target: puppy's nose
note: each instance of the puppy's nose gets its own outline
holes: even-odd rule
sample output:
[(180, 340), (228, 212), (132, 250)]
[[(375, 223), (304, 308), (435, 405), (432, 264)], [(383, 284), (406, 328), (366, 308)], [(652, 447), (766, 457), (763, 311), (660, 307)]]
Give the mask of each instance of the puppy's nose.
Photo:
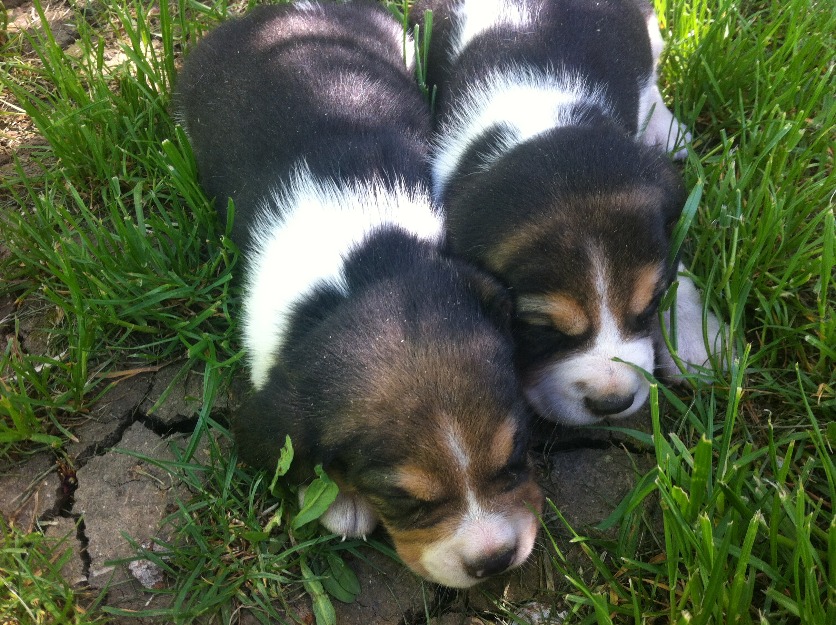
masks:
[(480, 579), (496, 575), (503, 572), (508, 569), (514, 559), (516, 552), (516, 546), (490, 554), (476, 562), (464, 566), (466, 571), (473, 578)]
[(587, 408), (593, 413), (603, 417), (619, 413), (629, 408), (633, 403), (635, 395), (631, 393), (626, 395), (614, 394), (607, 395), (600, 397), (586, 397), (584, 401)]

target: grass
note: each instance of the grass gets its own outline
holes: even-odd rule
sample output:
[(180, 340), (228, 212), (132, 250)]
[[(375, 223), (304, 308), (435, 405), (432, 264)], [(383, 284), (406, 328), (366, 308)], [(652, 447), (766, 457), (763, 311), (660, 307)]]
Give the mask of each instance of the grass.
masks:
[[(131, 361), (162, 361), (185, 353), (191, 361), (204, 360), (220, 367), (238, 359), (237, 348), (231, 345), (228, 307), (236, 302), (228, 287), (236, 253), (225, 239), (218, 239), (216, 219), (196, 185), (194, 167), (184, 135), (175, 129), (166, 109), (173, 73), (174, 24), (192, 24), (138, 4), (111, 5), (98, 19), (107, 21), (110, 30), (124, 33), (122, 63), (105, 64), (103, 38), (78, 14), (80, 52), (66, 53), (55, 42), (49, 30), (29, 42), (38, 53), (35, 61), (12, 54), (14, 41), (7, 45), (3, 87), (16, 99), (51, 147), (38, 156), (46, 173), (33, 180), (20, 169), (3, 187), (7, 207), (1, 221), (8, 255), (3, 261), (4, 291), (20, 300), (33, 300), (55, 312), (59, 322), (47, 330), (56, 347), (54, 353), (25, 356), (10, 343), (2, 357), (0, 370), (13, 373), (2, 380), (7, 399), (3, 402), (0, 425), (0, 444), (37, 439), (36, 422), (45, 418), (57, 428), (56, 413), (74, 413), (104, 390), (101, 373)], [(154, 24), (167, 24), (160, 36), (150, 30)], [(50, 385), (45, 387), (43, 371), (49, 371)], [(180, 27), (181, 37), (197, 35)]]
[(0, 613), (4, 624), (15, 625), (22, 623), (34, 625), (50, 625), (58, 622), (64, 625), (94, 625), (105, 622), (103, 614), (95, 612), (100, 598), (75, 590), (61, 577), (61, 570), (72, 555), (60, 541), (48, 539), (40, 532), (25, 533), (11, 530), (0, 515), (0, 532), (5, 538), (0, 548)]
[[(344, 602), (354, 602), (360, 590), (359, 581), (340, 555), (350, 553), (357, 556), (358, 540), (341, 540), (333, 535), (323, 535), (315, 522), (337, 495), (337, 487), (325, 477), (310, 484), (310, 493), (320, 490), (320, 498), (306, 497), (304, 506), (296, 506), (297, 492), (279, 480), (292, 461), (292, 447), (288, 441), (283, 455), (286, 459), (272, 479), (263, 473), (254, 474), (238, 466), (227, 430), (211, 418), (212, 398), (218, 390), (210, 381), (207, 385), (198, 431), (191, 437), (191, 445), (181, 452), (175, 462), (160, 462), (141, 456), (146, 461), (156, 462), (181, 480), (194, 495), (189, 501), (180, 501), (178, 508), (164, 522), (175, 530), (169, 542), (158, 540), (152, 547), (135, 545), (139, 558), (149, 561), (174, 582), (161, 592), (162, 606), (141, 611), (143, 616), (160, 618), (164, 622), (188, 622), (209, 616), (222, 623), (234, 622), (234, 615), (244, 606), (263, 624), (297, 621), (301, 599), (306, 593), (310, 598), (317, 625), (336, 623), (332, 597)], [(194, 450), (203, 443), (209, 448), (208, 464), (198, 464), (194, 458)], [(105, 607), (107, 613), (118, 616), (134, 616), (137, 612)]]
[[(836, 493), (833, 448), (836, 438), (836, 285), (834, 278), (834, 191), (836, 15), (827, 3), (805, 0), (778, 3), (720, 0), (656, 0), (668, 44), (662, 71), (668, 100), (695, 135), (683, 173), (700, 201), (684, 243), (685, 257), (711, 308), (728, 321), (737, 353), (730, 370), (685, 391), (654, 385), (651, 400), (653, 435), (635, 435), (650, 445), (657, 464), (598, 528), (567, 528), (558, 509), (547, 510), (543, 541), (558, 583), (542, 600), (572, 623), (836, 623), (836, 526), (832, 507)], [(178, 529), (172, 542), (142, 552), (173, 579), (160, 618), (185, 622), (215, 614), (215, 622), (229, 622), (241, 606), (250, 606), (261, 622), (276, 619), (304, 592), (314, 599), (318, 623), (331, 622), (330, 598), (353, 599), (358, 588), (339, 556), (357, 548), (317, 534), (312, 523), (302, 524), (291, 492), (277, 499), (270, 477), (237, 467), (225, 427), (211, 418), (212, 399), (238, 369), (240, 354), (235, 335), (236, 292), (230, 277), (238, 256), (198, 186), (189, 147), (167, 110), (177, 59), (204, 31), (246, 5), (182, 0), (168, 4), (123, 0), (77, 11), (78, 43), (63, 51), (47, 29), (25, 41), (13, 32), (1, 39), (4, 121), (31, 120), (46, 143), (12, 169), (0, 186), (0, 296), (44, 312), (44, 353), (29, 353), (20, 339), (19, 319), (8, 327), (0, 359), (0, 452), (12, 458), (71, 441), (74, 419), (134, 367), (178, 360), (204, 368), (204, 405), (192, 443), (170, 469), (196, 493), (168, 519)], [(46, 622), (92, 623), (105, 621), (106, 612), (60, 580), (61, 550), (35, 534), (4, 526), (0, 570), (11, 600), (0, 599), (1, 616), (31, 623), (41, 609)], [(563, 534), (574, 536), (587, 561), (580, 567), (568, 554)], [(211, 462), (198, 466), (191, 457), (198, 444), (209, 445)], [(498, 619), (517, 619), (497, 602)]]

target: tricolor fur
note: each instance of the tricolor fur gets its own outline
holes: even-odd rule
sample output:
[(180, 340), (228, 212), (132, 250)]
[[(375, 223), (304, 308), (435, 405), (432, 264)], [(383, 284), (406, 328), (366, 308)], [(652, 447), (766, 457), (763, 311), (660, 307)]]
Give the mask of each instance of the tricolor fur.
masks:
[[(682, 158), (687, 134), (662, 101), (656, 80), (662, 41), (653, 9), (643, 0), (420, 0), (412, 11), (413, 22), (422, 23), (425, 10), (434, 11), (428, 82), (438, 84), (436, 142), (433, 166), (434, 195), (446, 209), (450, 249), (496, 275), (512, 290), (516, 309), (514, 329), (518, 347), (517, 359), (528, 399), (544, 417), (579, 424), (632, 415), (644, 404), (650, 388), (643, 373), (659, 365), (668, 374), (676, 368), (660, 337), (657, 310), (660, 299), (677, 274), (678, 262), (670, 260), (671, 235), (685, 200), (684, 187), (666, 152)], [(702, 304), (689, 279), (683, 277), (677, 308), (679, 357), (700, 366), (709, 360), (702, 330)], [(709, 336), (716, 337), (720, 325), (708, 315)]]
[(533, 547), (542, 495), (534, 482), (527, 458), (528, 426), (525, 401), (514, 375), (513, 344), (508, 330), (510, 303), (503, 287), (490, 276), (440, 252), (443, 224), (430, 196), (428, 161), (430, 117), (403, 56), (404, 45), (401, 27), (378, 4), (305, 4), (262, 7), (211, 32), (189, 55), (178, 80), (177, 105), (193, 147), (202, 184), (225, 220), (228, 199), (235, 203), (233, 237), (243, 252), (243, 335), (254, 390), (233, 423), (240, 456), (254, 466), (273, 469), (286, 435), (291, 437), (296, 455), (290, 476), (305, 487), (318, 463), (339, 483), (341, 494), (321, 520), (329, 530), (345, 536), (365, 536), (381, 521), (405, 563), (428, 580), (463, 588), (522, 563)]

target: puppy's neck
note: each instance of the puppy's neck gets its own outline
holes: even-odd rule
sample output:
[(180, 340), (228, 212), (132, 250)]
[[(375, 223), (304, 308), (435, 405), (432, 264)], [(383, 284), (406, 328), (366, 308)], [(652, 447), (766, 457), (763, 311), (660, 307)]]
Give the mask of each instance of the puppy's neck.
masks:
[(433, 162), (434, 196), (440, 199), (451, 178), (460, 167), (465, 156), (472, 146), (487, 135), (492, 135), (489, 144), (479, 153), (480, 166), (486, 168), (513, 148), (543, 133), (559, 127), (583, 124), (590, 110), (609, 115), (611, 107), (603, 90), (580, 77), (562, 72), (546, 72), (524, 67), (513, 67), (495, 71), (483, 79), (472, 83), (467, 87), (465, 97), (461, 98), (462, 105), (445, 120), (439, 134), (443, 139), (436, 147), (436, 155)]
[(247, 289), (244, 300), (244, 342), (250, 356), (252, 382), (257, 389), (266, 382), (269, 369), (275, 362), (296, 303), (324, 285), (345, 295), (348, 288), (345, 280), (344, 265), (347, 256), (383, 227), (395, 227), (423, 241), (439, 244), (442, 236), (442, 220), (434, 208), (428, 194), (401, 186), (386, 185), (376, 180), (339, 184), (313, 176), (305, 165), (299, 165), (291, 185), (267, 199), (261, 214), (252, 227), (252, 241), (246, 272)]

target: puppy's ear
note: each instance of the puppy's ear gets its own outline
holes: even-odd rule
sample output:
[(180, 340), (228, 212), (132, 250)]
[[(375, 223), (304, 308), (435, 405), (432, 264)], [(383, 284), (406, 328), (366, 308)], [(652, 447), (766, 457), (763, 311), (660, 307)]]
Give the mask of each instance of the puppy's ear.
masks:
[(687, 196), (685, 192), (685, 184), (680, 173), (666, 155), (647, 151), (644, 153), (651, 157), (649, 161), (644, 161), (644, 175), (650, 177), (651, 183), (659, 192), (659, 207), (668, 237), (672, 235), (684, 207)]
[(299, 424), (293, 404), (294, 393), (287, 376), (275, 366), (267, 383), (263, 388), (254, 392), (244, 401), (235, 415), (232, 424), (232, 432), (237, 445), (239, 458), (252, 467), (269, 471), (274, 470), (286, 437), (290, 435), (294, 450), (294, 460), (289, 474), (295, 478), (313, 471), (309, 463), (311, 442)]
[(498, 327), (505, 331), (510, 332), (513, 310), (513, 301), (509, 292), (499, 281), (489, 274), (475, 267), (465, 264), (462, 272), (479, 299), (485, 311)]
[[(685, 203), (687, 199), (687, 195), (682, 176), (666, 157), (662, 156), (666, 160), (660, 163), (657, 174), (656, 183), (661, 192), (659, 200), (660, 204), (659, 208), (663, 220), (665, 234), (670, 244), (675, 245), (673, 241), (677, 225), (680, 220)], [(666, 280), (669, 285), (677, 278), (677, 268), (681, 251), (677, 249), (675, 254), (669, 260)]]
[(680, 218), (687, 196), (682, 176), (669, 161), (663, 161), (658, 169), (657, 183), (662, 191), (662, 201), (661, 210), (667, 234), (671, 236), (677, 223)]

